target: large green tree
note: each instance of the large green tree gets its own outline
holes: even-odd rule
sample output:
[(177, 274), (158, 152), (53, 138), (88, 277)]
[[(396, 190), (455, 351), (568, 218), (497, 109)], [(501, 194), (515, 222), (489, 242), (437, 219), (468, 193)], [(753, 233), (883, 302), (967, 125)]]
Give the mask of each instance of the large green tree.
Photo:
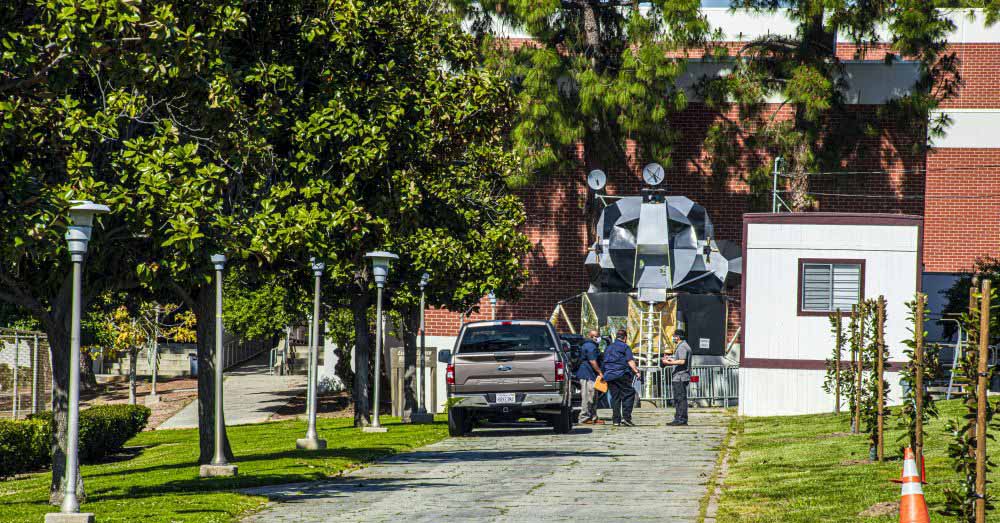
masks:
[[(627, 168), (629, 144), (635, 142), (641, 149), (641, 157), (669, 168), (679, 131), (670, 124), (669, 117), (688, 106), (687, 94), (675, 84), (687, 65), (686, 49), (698, 47), (708, 34), (708, 23), (699, 11), (700, 0), (654, 0), (646, 3), (632, 0), (554, 0), (534, 1), (506, 0), (452, 0), (459, 13), (473, 21), (471, 28), (480, 37), (490, 59), (489, 65), (513, 80), (520, 105), (511, 135), (512, 148), (524, 164), (524, 176), (509, 180), (516, 185), (529, 181), (533, 175), (549, 173), (556, 169), (579, 166), (581, 159), (587, 168)], [(533, 40), (527, 44), (504, 40), (513, 31), (523, 31)], [(576, 147), (582, 146), (582, 159)]]
[[(887, 151), (881, 150), (883, 138), (897, 146), (897, 160), (926, 148), (926, 135), (939, 136), (947, 126), (946, 117), (931, 119), (931, 112), (944, 100), (956, 95), (961, 82), (955, 54), (947, 50), (947, 36), (955, 27), (945, 12), (925, 0), (882, 0), (863, 2), (812, 0), (732, 0), (732, 7), (754, 13), (779, 11), (796, 24), (795, 35), (768, 34), (743, 44), (734, 52), (720, 44), (707, 57), (725, 62), (731, 72), (725, 76), (707, 79), (700, 90), (709, 108), (717, 110), (719, 117), (708, 131), (706, 146), (712, 158), (712, 168), (717, 177), (750, 167), (744, 175), (760, 205), (771, 184), (769, 158), (781, 157), (781, 171), (788, 173), (786, 203), (795, 211), (812, 207), (808, 172), (842, 170), (864, 158), (878, 158)], [(846, 95), (852, 84), (845, 59), (836, 52), (838, 39), (854, 45), (853, 60), (883, 59), (887, 67), (904, 59), (918, 62), (918, 78), (907, 94), (893, 98), (873, 112), (853, 110)]]
[[(97, 295), (137, 288), (160, 266), (151, 262), (168, 241), (187, 247), (204, 232), (193, 227), (189, 216), (212, 213), (226, 174), (224, 161), (208, 162), (197, 156), (200, 144), (189, 137), (211, 120), (208, 101), (216, 76), (211, 70), (220, 35), (241, 23), (239, 11), (221, 2), (188, 2), (180, 9), (167, 2), (128, 3), (122, 2), (17, 0), (0, 4), (0, 232), (0, 299), (30, 313), (48, 334), (52, 354), (53, 388), (52, 404), (56, 428), (53, 446), (53, 501), (59, 502), (63, 474), (68, 377), (68, 362), (70, 293), (69, 259), (63, 238), (69, 199), (87, 198), (111, 205), (113, 213), (98, 220), (86, 265), (84, 307)], [(165, 220), (143, 206), (149, 193), (162, 193), (176, 202)], [(157, 164), (137, 160), (156, 155)]]
[(402, 257), (393, 271), (387, 302), (409, 307), (408, 317), (414, 318), (416, 285), (424, 270), (435, 274), (430, 304), (459, 309), (476, 302), (489, 288), (514, 297), (525, 276), (519, 262), (529, 245), (518, 229), (525, 219), (520, 202), (506, 191), (505, 180), (519, 175), (519, 166), (506, 147), (505, 137), (515, 106), (505, 79), (478, 66), (477, 47), (442, 1), (428, 0), (410, 2), (341, 0), (332, 2), (308, 1), (250, 6), (251, 25), (244, 40), (255, 44), (242, 48), (233, 63), (249, 72), (239, 94), (252, 109), (272, 168), (269, 188), (258, 203), (270, 221), (254, 228), (252, 251), (267, 254), (260, 260), (289, 274), (309, 275), (308, 258), (313, 255), (326, 261), (324, 301), (336, 307), (348, 307), (353, 315), (356, 375), (353, 389), (357, 425), (369, 423), (369, 362), (372, 347), (370, 314), (374, 293), (366, 251), (392, 249)]

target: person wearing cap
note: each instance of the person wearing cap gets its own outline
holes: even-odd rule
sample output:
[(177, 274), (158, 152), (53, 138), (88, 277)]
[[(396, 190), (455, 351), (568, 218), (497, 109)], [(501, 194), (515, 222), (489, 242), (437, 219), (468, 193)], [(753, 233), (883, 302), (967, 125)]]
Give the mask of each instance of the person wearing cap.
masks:
[(635, 401), (636, 392), (632, 385), (633, 379), (637, 377), (641, 379), (641, 373), (637, 366), (631, 348), (624, 342), (627, 338), (627, 333), (625, 329), (619, 329), (614, 342), (608, 346), (604, 353), (602, 369), (604, 380), (608, 383), (612, 397), (613, 425), (618, 426), (633, 427), (632, 414)]
[(692, 351), (689, 345), (685, 340), (685, 335), (684, 331), (676, 330), (673, 336), (675, 348), (673, 355), (663, 357), (661, 361), (664, 366), (674, 366), (671, 382), (675, 412), (674, 420), (667, 424), (673, 426), (688, 426), (688, 388), (691, 378), (690, 372)]
[(581, 394), (581, 416), (583, 416), (582, 424), (605, 424), (598, 416), (596, 409), (596, 392), (594, 385), (598, 377), (604, 377), (598, 362), (600, 357), (599, 346), (599, 331), (591, 329), (587, 335), (587, 339), (582, 345), (580, 351), (581, 362), (575, 376), (580, 380)]

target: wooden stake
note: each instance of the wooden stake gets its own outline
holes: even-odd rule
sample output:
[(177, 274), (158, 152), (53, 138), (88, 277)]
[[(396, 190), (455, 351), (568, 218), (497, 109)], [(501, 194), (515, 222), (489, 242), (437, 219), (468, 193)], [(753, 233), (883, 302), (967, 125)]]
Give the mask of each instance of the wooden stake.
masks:
[(915, 349), (914, 353), (915, 363), (914, 369), (915, 373), (914, 385), (915, 389), (915, 456), (918, 468), (922, 473), (923, 457), (922, 453), (923, 447), (923, 379), (925, 370), (924, 353), (924, 312), (926, 297), (923, 293), (918, 293), (916, 303), (915, 326)]
[(855, 433), (860, 433), (860, 423), (861, 397), (863, 373), (863, 359), (865, 332), (866, 311), (867, 307), (862, 303), (858, 308), (859, 309), (858, 322), (859, 327), (858, 332), (858, 354), (856, 384), (855, 415)]
[(986, 442), (987, 374), (989, 346), (989, 332), (991, 292), (991, 280), (983, 280), (982, 285), (982, 293), (980, 301), (980, 319), (978, 365), (977, 396), (978, 403), (977, 410), (976, 439), (976, 481), (975, 485), (977, 497), (975, 501), (976, 515), (976, 523), (985, 523), (985, 486)]
[(842, 332), (842, 317), (839, 310), (835, 313), (836, 329), (836, 336), (835, 375), (835, 413), (839, 415), (841, 408), (841, 382), (840, 384), (841, 362)]
[(877, 313), (876, 344), (877, 356), (876, 360), (877, 364), (877, 438), (877, 461), (881, 463), (884, 459), (884, 419), (885, 409), (884, 386), (884, 359), (885, 343), (884, 339), (885, 315), (885, 301), (884, 296), (879, 296), (877, 303)]
[[(856, 362), (858, 358), (857, 341), (857, 311), (858, 307), (856, 303), (855, 305), (852, 305), (851, 320), (851, 363), (849, 369), (852, 373), (855, 372), (856, 366)], [(852, 420), (851, 431), (856, 434), (857, 421), (856, 412), (851, 412)]]

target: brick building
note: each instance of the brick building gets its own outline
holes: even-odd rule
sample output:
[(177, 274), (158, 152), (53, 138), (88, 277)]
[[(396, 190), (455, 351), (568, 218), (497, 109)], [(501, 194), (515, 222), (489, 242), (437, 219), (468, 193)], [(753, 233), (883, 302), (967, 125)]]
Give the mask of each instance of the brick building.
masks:
[[(949, 14), (957, 27), (950, 37), (949, 51), (957, 54), (964, 83), (958, 96), (947, 101), (940, 110), (952, 119), (946, 136), (935, 140), (933, 150), (919, 154), (910, 153), (910, 140), (925, 138), (906, 132), (886, 133), (894, 138), (882, 138), (878, 157), (848, 159), (853, 169), (883, 173), (813, 178), (811, 182), (821, 212), (862, 212), (921, 215), (925, 218), (922, 247), (923, 272), (939, 286), (955, 273), (968, 270), (978, 256), (1000, 254), (1000, 56), (1000, 26), (986, 27), (982, 13), (965, 10)], [(587, 290), (589, 281), (583, 263), (587, 248), (585, 207), (587, 190), (583, 168), (549, 177), (521, 192), (529, 218), (524, 228), (534, 246), (524, 262), (531, 276), (517, 303), (499, 303), (497, 318), (548, 318), (556, 302)], [(752, 210), (748, 188), (738, 174), (714, 175), (702, 147), (708, 125), (717, 116), (695, 101), (671, 123), (682, 130), (683, 142), (678, 144), (664, 184), (669, 194), (684, 195), (705, 207), (714, 221), (717, 238), (741, 241), (743, 214)], [(869, 111), (910, 86), (917, 73), (914, 63), (900, 62), (886, 67), (875, 54), (867, 61), (853, 61), (854, 45), (840, 44), (837, 54), (847, 62), (852, 81), (850, 98), (854, 111)], [(720, 8), (704, 8), (712, 27), (722, 29), (731, 48), (765, 33), (794, 34), (794, 26), (780, 11), (773, 14), (752, 14)], [(432, 309), (427, 316), (428, 346), (450, 348), (461, 322), (460, 314)], [(608, 170), (607, 194), (637, 194), (642, 185), (640, 160), (628, 169)], [(692, 60), (685, 83), (693, 80), (719, 66)], [(739, 324), (739, 289), (735, 289), (729, 316), (730, 335), (734, 334)], [(468, 320), (489, 319), (492, 310), (485, 298)], [(526, 36), (513, 31), (507, 37), (517, 39)], [(929, 293), (935, 287), (924, 284)]]

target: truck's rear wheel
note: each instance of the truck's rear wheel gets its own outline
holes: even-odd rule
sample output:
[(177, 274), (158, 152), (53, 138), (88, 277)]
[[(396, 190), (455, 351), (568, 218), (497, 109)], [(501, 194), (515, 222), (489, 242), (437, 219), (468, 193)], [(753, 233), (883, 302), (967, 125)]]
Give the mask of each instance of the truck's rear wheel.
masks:
[(561, 408), (560, 414), (553, 418), (553, 428), (556, 433), (561, 434), (566, 434), (572, 431), (573, 421), (573, 411), (571, 407), (564, 407)]
[(448, 421), (449, 435), (454, 437), (463, 436), (472, 431), (472, 420), (465, 408), (452, 407), (448, 409)]

